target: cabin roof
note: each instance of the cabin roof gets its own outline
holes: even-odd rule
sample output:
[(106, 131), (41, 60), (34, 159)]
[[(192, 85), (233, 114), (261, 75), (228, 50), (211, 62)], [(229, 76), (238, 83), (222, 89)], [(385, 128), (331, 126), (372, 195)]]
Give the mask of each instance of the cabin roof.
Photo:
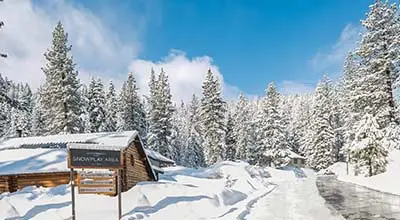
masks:
[(174, 164), (175, 162), (175, 161), (166, 157), (155, 151), (147, 149), (145, 149), (147, 156), (152, 159), (155, 160), (167, 163)]
[(53, 147), (66, 148), (66, 143), (87, 143), (107, 146), (118, 147), (123, 148), (129, 145), (129, 143), (135, 139), (138, 134), (138, 131), (124, 131), (122, 132), (108, 132), (96, 133), (74, 134), (64, 134), (56, 135), (40, 136), (32, 137), (12, 138), (3, 140), (0, 144), (0, 150), (10, 149), (17, 148), (40, 148)]
[[(149, 168), (153, 179), (157, 180), (153, 167), (148, 157), (147, 153), (139, 137), (137, 131), (124, 131), (122, 132), (107, 132), (97, 133), (75, 134), (69, 134), (42, 136), (33, 137), (13, 138), (7, 139), (0, 142), (0, 175), (35, 173), (60, 172), (65, 171), (70, 171), (67, 167), (67, 143), (69, 148), (101, 149), (108, 150), (123, 150), (132, 142), (137, 138), (141, 142), (140, 149), (146, 156), (146, 163)], [(153, 154), (159, 154), (153, 151)]]
[(42, 173), (55, 172), (70, 171), (67, 167), (67, 156), (66, 149), (54, 149), (49, 148), (45, 149), (43, 148), (34, 149), (12, 149), (4, 150), (0, 151), (0, 175), (20, 174), (33, 173)]
[(294, 152), (289, 150), (288, 153), (289, 153), (289, 157), (293, 159), (293, 158), (306, 159), (306, 158)]

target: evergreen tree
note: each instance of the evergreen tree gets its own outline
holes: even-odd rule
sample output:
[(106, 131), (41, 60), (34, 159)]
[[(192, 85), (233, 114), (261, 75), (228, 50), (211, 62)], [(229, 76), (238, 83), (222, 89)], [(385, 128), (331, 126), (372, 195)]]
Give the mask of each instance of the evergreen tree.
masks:
[(81, 113), (80, 117), (81, 125), (81, 133), (90, 133), (90, 129), (89, 112), (88, 113), (89, 108), (88, 89), (86, 85), (84, 84), (82, 84), (79, 90), (79, 92), (81, 99)]
[(226, 120), (225, 133), (225, 160), (227, 160), (234, 161), (236, 154), (236, 147), (235, 149), (236, 141), (236, 137), (234, 136), (233, 129), (234, 125), (233, 123), (233, 119), (230, 113), (229, 112)]
[(335, 143), (334, 130), (330, 124), (331, 112), (331, 99), (332, 93), (328, 77), (324, 76), (322, 80), (318, 84), (316, 90), (315, 98), (315, 102), (313, 108), (313, 116), (312, 120), (313, 124), (311, 128), (312, 129), (311, 138), (311, 151), (309, 157), (309, 165), (313, 168), (317, 170), (324, 169), (333, 164), (335, 160), (334, 155)]
[(32, 118), (32, 129), (31, 129), (33, 137), (34, 136), (39, 136), (45, 133), (46, 133), (46, 122), (44, 117), (43, 106), (41, 106), (41, 102), (42, 103), (40, 99), (42, 98), (41, 94), (42, 90), (43, 89), (39, 88), (35, 96), (34, 103), (33, 101)]
[(224, 105), (225, 103), (221, 96), (221, 90), (220, 85), (218, 80), (209, 69), (205, 80), (202, 86), (203, 92), (203, 97), (201, 101), (201, 110), (200, 114), (202, 119), (203, 135), (204, 140), (203, 144), (203, 148), (205, 152), (206, 160), (208, 164), (213, 164), (219, 161), (224, 160), (224, 152), (225, 148), (224, 143), (224, 136), (225, 132), (224, 119), (225, 109)]
[(173, 113), (172, 100), (169, 83), (168, 81), (168, 77), (162, 69), (156, 81), (153, 76), (149, 85), (150, 89), (150, 117), (148, 135), (148, 145), (150, 148), (159, 152), (163, 155), (172, 159), (173, 155), (171, 143), (172, 121), (171, 123)]
[(112, 132), (117, 130), (117, 116), (118, 106), (116, 93), (114, 85), (112, 81), (109, 82), (108, 90), (106, 95), (105, 114), (104, 128), (103, 130), (105, 131)]
[(92, 78), (89, 84), (88, 93), (88, 110), (87, 110), (89, 118), (89, 132), (96, 132), (103, 131), (105, 130), (103, 124), (105, 121), (105, 98), (104, 87), (102, 81), (99, 79)]
[[(360, 174), (366, 176), (370, 176), (385, 172), (387, 163), (387, 157), (388, 153), (384, 145), (385, 141), (384, 134), (378, 125), (377, 121), (373, 115), (368, 112), (356, 125), (356, 132), (354, 140), (350, 144), (350, 149), (351, 161), (354, 162), (356, 175)], [(370, 111), (369, 107), (366, 111)]]
[[(284, 124), (282, 118), (282, 116), (279, 111), (280, 99), (280, 95), (277, 90), (274, 84), (270, 83), (267, 90), (266, 94), (266, 98), (263, 106), (263, 110), (266, 118), (265, 118), (263, 130), (262, 129), (264, 139), (263, 139), (262, 143), (265, 148), (265, 155), (271, 158), (272, 162), (275, 167), (281, 167), (285, 165), (289, 162), (288, 153), (288, 145), (286, 141)], [(261, 164), (263, 163), (261, 160)]]
[(172, 124), (171, 145), (171, 149), (172, 159), (178, 164), (183, 164), (180, 162), (182, 162), (184, 155), (184, 150), (186, 147), (185, 145), (188, 138), (187, 118), (187, 114), (185, 105), (182, 100), (180, 107), (175, 109), (172, 120)]
[(204, 153), (201, 144), (202, 144), (201, 131), (200, 108), (200, 104), (198, 99), (194, 94), (188, 108), (188, 123), (187, 127), (188, 131), (188, 137), (185, 146), (182, 162), (183, 165), (189, 167), (201, 167), (205, 166), (205, 162)]
[(137, 130), (142, 138), (145, 139), (146, 135), (146, 126), (145, 117), (146, 117), (143, 104), (138, 93), (138, 88), (136, 84), (136, 81), (132, 73), (129, 73), (127, 80), (124, 84), (121, 91), (120, 98), (120, 105), (121, 117), (120, 130), (126, 130), (124, 131), (133, 130)]
[(235, 146), (236, 156), (235, 154), (235, 159), (246, 161), (248, 158), (247, 152), (249, 143), (249, 136), (250, 124), (249, 105), (248, 101), (244, 95), (240, 94), (238, 103), (237, 103), (235, 111), (234, 120), (233, 134), (236, 139)]
[(397, 8), (395, 4), (391, 5), (386, 1), (377, 0), (374, 4), (370, 6), (370, 11), (367, 15), (367, 18), (362, 22), (363, 26), (366, 30), (362, 37), (360, 48), (357, 50), (357, 54), (360, 58), (362, 64), (360, 67), (361, 77), (358, 78), (359, 82), (357, 87), (358, 93), (356, 97), (355, 103), (359, 109), (364, 109), (369, 106), (378, 123), (380, 129), (386, 128), (394, 119), (395, 108), (393, 94), (393, 86), (394, 82), (398, 77), (398, 69), (395, 65), (400, 56), (400, 37), (398, 33), (400, 32), (400, 25)]
[(46, 65), (42, 69), (46, 77), (46, 81), (43, 87), (43, 98), (41, 99), (43, 102), (42, 106), (46, 106), (49, 108), (45, 110), (46, 125), (49, 129), (49, 133), (56, 134), (61, 132), (70, 133), (78, 133), (81, 129), (81, 124), (79, 119), (80, 113), (80, 101), (79, 90), (80, 84), (77, 77), (78, 73), (74, 70), (75, 66), (72, 59), (68, 54), (71, 50), (71, 46), (68, 46), (68, 37), (60, 21), (53, 32), (52, 47), (45, 53)]

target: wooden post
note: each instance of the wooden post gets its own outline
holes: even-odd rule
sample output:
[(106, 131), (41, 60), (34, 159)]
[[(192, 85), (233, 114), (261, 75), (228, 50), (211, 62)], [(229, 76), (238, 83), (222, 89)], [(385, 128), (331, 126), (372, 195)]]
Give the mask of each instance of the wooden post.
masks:
[(118, 172), (117, 181), (118, 198), (118, 214), (119, 218), (117, 219), (121, 219), (122, 217), (122, 210), (121, 193), (121, 173), (119, 168), (117, 171)]
[(72, 167), (70, 170), (70, 176), (71, 192), (72, 208), (72, 220), (73, 220), (77, 219), (75, 217), (75, 195), (74, 184), (75, 186), (74, 181), (74, 171)]

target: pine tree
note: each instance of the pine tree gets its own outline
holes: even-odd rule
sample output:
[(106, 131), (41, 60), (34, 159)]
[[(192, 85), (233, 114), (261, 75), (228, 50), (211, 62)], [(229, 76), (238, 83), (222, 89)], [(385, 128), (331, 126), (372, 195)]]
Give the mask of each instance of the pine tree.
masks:
[(172, 100), (169, 83), (168, 81), (168, 77), (162, 69), (156, 81), (153, 76), (149, 85), (150, 89), (150, 116), (148, 135), (148, 145), (150, 148), (159, 152), (163, 155), (172, 158), (171, 140), (172, 124), (172, 117), (173, 111)]
[(235, 149), (236, 142), (236, 138), (233, 132), (233, 126), (234, 128), (233, 119), (230, 113), (228, 113), (226, 121), (225, 130), (225, 160), (227, 160), (234, 161), (236, 154), (236, 147)]
[(52, 47), (45, 53), (46, 65), (42, 69), (46, 77), (46, 81), (43, 87), (43, 97), (41, 100), (44, 102), (42, 106), (50, 107), (45, 111), (46, 125), (49, 129), (49, 133), (56, 134), (61, 132), (70, 133), (78, 133), (81, 129), (81, 124), (79, 119), (80, 113), (80, 101), (79, 90), (80, 84), (77, 77), (78, 73), (74, 70), (75, 66), (72, 59), (68, 54), (71, 50), (71, 46), (68, 46), (68, 37), (60, 21), (53, 32)]
[[(285, 165), (289, 162), (288, 153), (288, 145), (286, 141), (284, 124), (283, 123), (282, 116), (279, 111), (280, 99), (280, 95), (277, 90), (274, 84), (270, 83), (266, 92), (266, 98), (263, 107), (265, 118), (263, 130), (262, 129), (264, 139), (263, 139), (262, 143), (265, 148), (265, 155), (273, 160), (271, 161), (275, 167), (281, 167)], [(263, 163), (261, 160), (260, 162), (262, 165)]]
[(178, 164), (182, 164), (182, 162), (184, 155), (184, 150), (186, 147), (186, 141), (188, 138), (187, 117), (187, 113), (185, 105), (182, 100), (180, 107), (175, 109), (172, 120), (172, 124), (171, 145), (171, 149), (172, 159)]
[(238, 103), (237, 103), (234, 116), (234, 122), (233, 133), (235, 138), (236, 136), (235, 150), (236, 152), (235, 159), (237, 159), (245, 161), (248, 159), (247, 151), (248, 151), (249, 140), (249, 136), (250, 124), (249, 105), (248, 101), (244, 95), (240, 94)]
[(203, 92), (203, 97), (201, 101), (201, 112), (200, 114), (202, 119), (203, 135), (204, 140), (203, 144), (203, 148), (205, 151), (206, 160), (208, 164), (213, 164), (219, 161), (224, 160), (224, 132), (225, 134), (224, 115), (226, 111), (224, 106), (225, 102), (223, 100), (221, 96), (221, 90), (220, 85), (218, 80), (210, 70), (209, 70), (206, 76), (206, 78), (202, 86)]
[(205, 166), (205, 162), (204, 153), (202, 147), (201, 129), (200, 110), (200, 106), (198, 98), (194, 94), (190, 103), (188, 107), (188, 122), (187, 126), (188, 132), (188, 137), (186, 142), (182, 160), (182, 165), (189, 167), (201, 167)]
[(318, 84), (316, 90), (315, 98), (315, 102), (313, 108), (313, 116), (312, 120), (313, 124), (311, 128), (312, 129), (311, 138), (311, 152), (309, 156), (309, 165), (313, 168), (317, 170), (324, 169), (333, 164), (335, 160), (334, 156), (335, 143), (334, 130), (330, 124), (330, 120), (332, 115), (331, 111), (332, 101), (331, 97), (332, 95), (332, 91), (330, 85), (330, 81), (328, 77), (324, 76), (322, 80)]
[(370, 106), (373, 115), (375, 115), (380, 129), (386, 128), (394, 119), (395, 108), (393, 94), (394, 82), (399, 76), (398, 71), (395, 65), (400, 56), (400, 37), (398, 34), (400, 31), (400, 25), (397, 8), (395, 4), (391, 5), (386, 1), (377, 0), (374, 4), (370, 6), (370, 11), (367, 15), (367, 18), (362, 22), (363, 26), (366, 30), (362, 37), (360, 48), (357, 51), (357, 55), (360, 57), (362, 65), (360, 67), (361, 76), (359, 79), (358, 88), (359, 92), (355, 101), (358, 108), (363, 109), (367, 106)]
[(89, 109), (88, 89), (85, 84), (82, 84), (79, 90), (79, 92), (81, 99), (81, 106), (80, 110), (81, 114), (80, 116), (81, 128), (81, 133), (90, 133), (90, 125), (88, 108)]
[[(384, 145), (385, 141), (384, 134), (378, 125), (377, 121), (373, 115), (368, 112), (356, 125), (356, 132), (354, 140), (350, 144), (350, 149), (351, 161), (354, 162), (356, 175), (360, 174), (366, 176), (372, 176), (381, 173), (385, 172), (387, 163), (387, 157), (388, 153)], [(367, 107), (367, 112), (371, 111)]]
[(114, 85), (112, 81), (109, 81), (108, 91), (107, 92), (106, 96), (105, 113), (105, 117), (104, 126), (103, 130), (105, 131), (112, 132), (117, 130), (117, 114), (118, 106), (116, 93)]
[(145, 139), (146, 135), (146, 126), (145, 117), (146, 117), (143, 104), (138, 93), (138, 88), (136, 84), (136, 81), (132, 73), (129, 73), (127, 79), (122, 88), (120, 95), (120, 109), (121, 113), (120, 117), (121, 117), (119, 128), (119, 130), (125, 130), (123, 131), (133, 130), (137, 130), (142, 138)]
[(105, 121), (105, 98), (104, 87), (102, 82), (100, 79), (92, 78), (89, 84), (88, 93), (88, 108), (87, 110), (89, 118), (89, 132), (95, 132), (104, 131), (105, 129), (103, 125)]
[(39, 136), (45, 133), (46, 130), (45, 125), (46, 127), (45, 120), (43, 110), (41, 104), (41, 88), (39, 88), (35, 96), (34, 103), (33, 101), (32, 118), (32, 135), (35, 136)]
[(21, 86), (20, 93), (19, 102), (23, 109), (19, 111), (18, 119), (18, 123), (20, 127), (22, 134), (22, 136), (29, 136), (31, 135), (32, 121), (32, 93), (30, 88), (28, 84), (23, 85), (25, 86)]

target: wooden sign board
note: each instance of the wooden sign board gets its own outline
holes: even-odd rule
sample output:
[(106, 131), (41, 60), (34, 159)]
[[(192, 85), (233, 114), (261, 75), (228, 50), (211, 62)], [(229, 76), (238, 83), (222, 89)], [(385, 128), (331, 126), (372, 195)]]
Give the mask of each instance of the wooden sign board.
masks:
[(97, 149), (88, 149), (70, 148), (68, 155), (68, 164), (69, 168), (122, 168), (123, 163), (121, 151)]
[(115, 195), (116, 193), (116, 173), (114, 172), (90, 172), (84, 171), (78, 173), (78, 180), (77, 178), (78, 186), (78, 192), (81, 194), (96, 194)]

